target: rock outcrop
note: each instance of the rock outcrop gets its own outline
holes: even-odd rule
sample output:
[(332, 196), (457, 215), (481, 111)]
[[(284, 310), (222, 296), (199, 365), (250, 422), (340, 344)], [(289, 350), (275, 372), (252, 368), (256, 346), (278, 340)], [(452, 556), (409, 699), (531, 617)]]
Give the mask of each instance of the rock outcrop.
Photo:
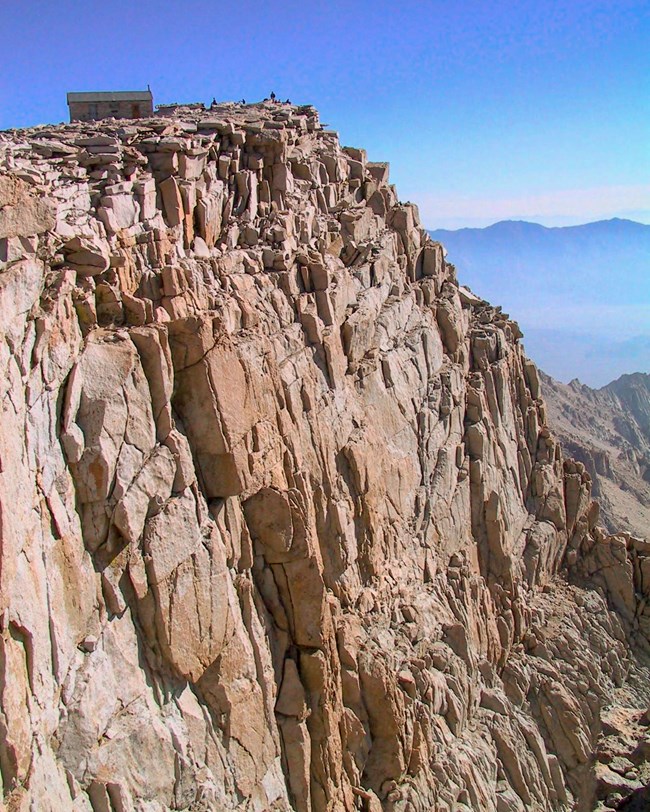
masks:
[(1, 134), (0, 353), (3, 373), (0, 442), (0, 732), (0, 767), (7, 810), (291, 810), (487, 810), (590, 810), (599, 798), (610, 805), (642, 789), (648, 746), (647, 604), (650, 593), (650, 551), (642, 541), (602, 530), (584, 465), (566, 460), (549, 430), (536, 367), (524, 357), (518, 325), (465, 289), (419, 223), (416, 207), (399, 202), (385, 164), (374, 163), (321, 127), (314, 108), (266, 103), (201, 111), (178, 108), (171, 119), (67, 125)]
[(642, 373), (622, 376), (601, 389), (595, 390), (575, 380), (566, 386), (541, 372), (544, 397), (547, 404), (549, 422), (565, 453), (584, 464), (592, 479), (592, 495), (597, 498), (601, 509), (601, 522), (611, 532), (623, 530), (646, 539), (650, 539), (650, 375)]

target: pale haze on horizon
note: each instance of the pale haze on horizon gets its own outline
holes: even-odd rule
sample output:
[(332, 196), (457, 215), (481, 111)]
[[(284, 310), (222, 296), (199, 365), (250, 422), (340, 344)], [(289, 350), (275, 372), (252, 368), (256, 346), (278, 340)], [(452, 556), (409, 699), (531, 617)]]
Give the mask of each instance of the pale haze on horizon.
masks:
[(578, 225), (594, 221), (615, 218), (627, 219), (650, 225), (650, 183), (626, 186), (607, 186), (585, 189), (555, 190), (544, 194), (497, 199), (493, 198), (449, 197), (424, 194), (416, 196), (421, 217), (424, 223), (435, 222), (438, 228), (457, 229), (468, 227), (484, 227), (503, 220), (524, 220), (552, 227)]
[(650, 372), (650, 225), (623, 219), (611, 219), (568, 227), (546, 227), (521, 221), (509, 220), (484, 228), (431, 231), (432, 236), (446, 246), (448, 259), (456, 266), (459, 281), (490, 302), (502, 306), (523, 328), (525, 349), (544, 371), (566, 384), (575, 377), (596, 389), (627, 373)]

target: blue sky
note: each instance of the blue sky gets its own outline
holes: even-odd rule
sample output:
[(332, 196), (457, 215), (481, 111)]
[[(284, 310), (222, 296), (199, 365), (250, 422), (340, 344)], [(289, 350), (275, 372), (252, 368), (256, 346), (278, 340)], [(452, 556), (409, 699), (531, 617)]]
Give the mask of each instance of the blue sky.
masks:
[(43, 2), (4, 0), (1, 19), (0, 129), (66, 120), (65, 92), (69, 90), (132, 89), (151, 86), (157, 103), (186, 100), (260, 99), (273, 89), (281, 97), (318, 106), (323, 120), (340, 131), (344, 143), (367, 147), (370, 159), (391, 161), (391, 176), (402, 198), (418, 202), (426, 227), (484, 225), (505, 218), (524, 218), (555, 226), (621, 215), (650, 223), (650, 4), (645, 0), (519, 0), (515, 2), (279, 2), (182, 2)]

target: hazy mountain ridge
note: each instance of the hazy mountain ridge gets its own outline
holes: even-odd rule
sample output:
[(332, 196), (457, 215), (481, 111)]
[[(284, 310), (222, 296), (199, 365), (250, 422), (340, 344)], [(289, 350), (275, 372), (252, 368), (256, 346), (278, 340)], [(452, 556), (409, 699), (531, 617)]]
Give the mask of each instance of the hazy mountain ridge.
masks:
[(597, 387), (625, 373), (650, 369), (650, 226), (629, 220), (613, 219), (576, 226), (550, 228), (523, 221), (502, 221), (484, 229), (469, 228), (456, 231), (434, 230), (428, 233), (447, 248), (447, 258), (456, 265), (460, 278), (478, 294), (490, 301), (497, 301), (517, 317), (525, 334), (527, 351), (539, 365), (555, 378), (566, 381), (578, 375), (591, 386)]
[[(650, 226), (629, 220), (612, 219), (568, 227), (548, 227), (524, 221), (502, 221), (483, 229), (467, 228), (456, 231), (438, 230), (430, 231), (431, 236), (445, 245), (451, 261), (465, 272), (486, 274), (491, 271), (498, 271), (500, 278), (517, 279), (521, 273), (528, 273), (530, 282), (541, 287), (552, 271), (554, 281), (584, 299), (590, 291), (575, 291), (575, 281), (591, 278), (597, 273), (603, 275), (604, 287), (597, 292), (603, 298), (606, 289), (622, 293), (619, 276), (612, 274), (624, 267), (625, 280), (641, 280), (650, 260)], [(570, 271), (569, 276), (560, 276), (559, 271)], [(534, 271), (542, 272), (538, 278)]]

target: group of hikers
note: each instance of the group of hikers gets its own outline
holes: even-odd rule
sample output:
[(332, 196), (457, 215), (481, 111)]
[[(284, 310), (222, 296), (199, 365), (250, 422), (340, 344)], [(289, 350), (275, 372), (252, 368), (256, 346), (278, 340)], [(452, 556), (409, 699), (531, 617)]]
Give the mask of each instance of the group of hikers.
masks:
[[(273, 102), (282, 103), (281, 101), (277, 99), (275, 92), (271, 91), (268, 97), (264, 98), (263, 101), (269, 101)], [(216, 107), (217, 105), (216, 97), (213, 97), (210, 107), (212, 109)], [(287, 98), (284, 104), (291, 104), (291, 100)], [(242, 98), (240, 103), (245, 106), (246, 100)]]

